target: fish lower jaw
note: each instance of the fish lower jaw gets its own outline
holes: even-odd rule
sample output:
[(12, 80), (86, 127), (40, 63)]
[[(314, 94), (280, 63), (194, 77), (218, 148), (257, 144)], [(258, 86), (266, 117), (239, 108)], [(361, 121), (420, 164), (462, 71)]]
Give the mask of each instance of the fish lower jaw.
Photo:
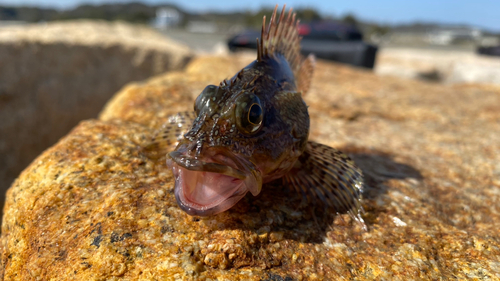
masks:
[(248, 191), (244, 180), (218, 173), (199, 171), (191, 171), (176, 164), (172, 164), (172, 169), (175, 179), (175, 195), (177, 202), (181, 209), (190, 215), (205, 216), (215, 215), (228, 209), (235, 205)]

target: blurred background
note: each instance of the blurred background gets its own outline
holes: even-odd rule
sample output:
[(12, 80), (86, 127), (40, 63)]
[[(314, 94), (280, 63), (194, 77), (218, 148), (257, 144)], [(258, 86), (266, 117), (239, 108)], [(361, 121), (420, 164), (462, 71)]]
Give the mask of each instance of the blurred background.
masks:
[[(128, 82), (140, 80), (171, 70), (181, 70), (193, 56), (204, 54), (228, 55), (233, 52), (254, 53), (255, 41), (264, 15), (269, 15), (276, 4), (284, 5), (285, 1), (164, 1), (146, 0), (142, 1), (16, 0), (10, 1), (2, 0), (0, 5), (0, 188), (2, 196), (19, 173), (42, 151), (53, 144), (81, 120), (96, 117), (108, 99)], [(335, 1), (319, 0), (297, 1), (286, 1), (287, 7), (293, 7), (301, 21), (299, 31), (303, 37), (302, 48), (305, 53), (314, 52), (319, 58), (352, 65), (380, 75), (390, 75), (422, 80), (431, 83), (480, 83), (500, 85), (500, 1), (483, 0), (471, 1), (399, 1), (381, 0)]]

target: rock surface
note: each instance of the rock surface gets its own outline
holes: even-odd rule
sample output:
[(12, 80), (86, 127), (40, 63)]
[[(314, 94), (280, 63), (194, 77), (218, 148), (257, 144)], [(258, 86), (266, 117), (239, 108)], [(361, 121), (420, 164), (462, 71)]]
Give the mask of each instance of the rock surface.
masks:
[(115, 23), (84, 21), (70, 21), (66, 22), (6, 27), (0, 28), (0, 121), (0, 190), (0, 201), (3, 206), (5, 192), (15, 178), (35, 157), (65, 134), (81, 120), (95, 117), (109, 98), (128, 82), (144, 79), (163, 72), (183, 68), (192, 54), (187, 47), (170, 40), (148, 28), (122, 23)]
[(278, 185), (266, 185), (258, 197), (247, 196), (229, 211), (209, 218), (189, 217), (177, 207), (173, 193), (172, 175), (162, 162), (154, 162), (146, 157), (139, 147), (175, 111), (191, 109), (193, 99), (206, 85), (230, 76), (250, 60), (244, 57), (202, 57), (191, 62), (185, 71), (169, 73), (125, 88), (110, 101), (98, 120), (84, 121), (53, 147), (42, 154), (22, 173), (8, 192), (2, 231), (2, 249), (0, 273), (4, 280), (295, 280), (496, 280), (500, 279), (500, 206), (500, 159), (497, 135), (500, 130), (500, 87), (465, 85), (446, 86), (387, 77), (378, 77), (372, 73), (330, 63), (319, 62), (311, 91), (305, 98), (310, 110), (312, 127), (311, 138), (347, 152), (365, 172), (366, 184), (363, 205), (367, 231), (344, 215), (337, 215), (301, 204), (301, 198)]

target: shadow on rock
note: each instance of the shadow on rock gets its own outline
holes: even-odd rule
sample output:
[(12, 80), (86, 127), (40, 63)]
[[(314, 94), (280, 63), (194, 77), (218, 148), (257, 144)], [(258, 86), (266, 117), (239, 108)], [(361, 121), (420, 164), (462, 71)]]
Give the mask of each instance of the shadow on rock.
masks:
[(363, 195), (363, 199), (375, 199), (386, 192), (386, 188), (382, 184), (388, 180), (393, 179), (400, 179), (413, 178), (419, 180), (423, 179), (421, 173), (410, 165), (397, 162), (393, 160), (394, 156), (384, 152), (373, 150), (369, 150), (350, 147), (347, 147), (342, 150), (353, 159), (363, 172), (365, 184), (365, 189)]
[(422, 180), (423, 176), (417, 169), (407, 164), (396, 162), (393, 155), (381, 151), (352, 147), (347, 147), (342, 150), (353, 159), (363, 172), (364, 178), (363, 205), (365, 212), (363, 216), (364, 221), (368, 227), (375, 221), (379, 213), (384, 212), (385, 208), (376, 206), (373, 202), (376, 201), (386, 193), (388, 188), (386, 182), (390, 180), (402, 180), (410, 178), (418, 180)]
[[(259, 238), (266, 237), (262, 243), (272, 242), (280, 238), (291, 239), (305, 243), (324, 243), (325, 233), (333, 228), (340, 229), (353, 237), (362, 232), (362, 226), (344, 213), (339, 215), (336, 210), (330, 209), (325, 210), (324, 206), (309, 204), (301, 195), (291, 191), (279, 181), (276, 181), (265, 185), (260, 195), (256, 197), (248, 195), (235, 206), (226, 213), (230, 218), (224, 220), (224, 228), (255, 232)], [(399, 163), (393, 160), (393, 156), (383, 152), (354, 147), (339, 148), (351, 157), (361, 169), (364, 175), (365, 183), (363, 198), (368, 201), (375, 200), (387, 192), (387, 188), (384, 184), (387, 180), (408, 178), (423, 179), (419, 171), (407, 164)], [(368, 217), (363, 216), (368, 226), (372, 223), (369, 216), (375, 216), (383, 209), (373, 212), (370, 208)]]

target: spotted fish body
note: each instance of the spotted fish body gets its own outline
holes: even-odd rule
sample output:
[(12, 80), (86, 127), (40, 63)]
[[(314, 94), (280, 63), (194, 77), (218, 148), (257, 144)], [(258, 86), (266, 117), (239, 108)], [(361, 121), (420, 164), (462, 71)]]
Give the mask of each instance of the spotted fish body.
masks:
[(148, 147), (166, 147), (174, 141), (178, 142), (175, 150), (169, 153), (167, 162), (175, 176), (175, 193), (178, 204), (187, 214), (205, 216), (220, 213), (230, 208), (249, 192), (256, 196), (261, 192), (263, 183), (280, 178), (290, 187), (308, 198), (339, 210), (358, 214), (362, 183), (362, 174), (349, 158), (334, 148), (308, 141), (309, 129), (309, 117), (307, 107), (302, 97), (308, 90), (314, 67), (314, 57), (310, 56), (305, 59), (300, 55), (300, 39), (297, 32), (297, 23), (291, 9), (287, 14), (284, 7), (278, 19), (276, 8), (267, 27), (264, 16), (261, 39), (258, 43), (257, 59), (230, 79), (222, 81), (219, 86), (210, 85), (205, 88), (195, 101), (195, 113), (181, 113), (171, 118), (169, 122)]

